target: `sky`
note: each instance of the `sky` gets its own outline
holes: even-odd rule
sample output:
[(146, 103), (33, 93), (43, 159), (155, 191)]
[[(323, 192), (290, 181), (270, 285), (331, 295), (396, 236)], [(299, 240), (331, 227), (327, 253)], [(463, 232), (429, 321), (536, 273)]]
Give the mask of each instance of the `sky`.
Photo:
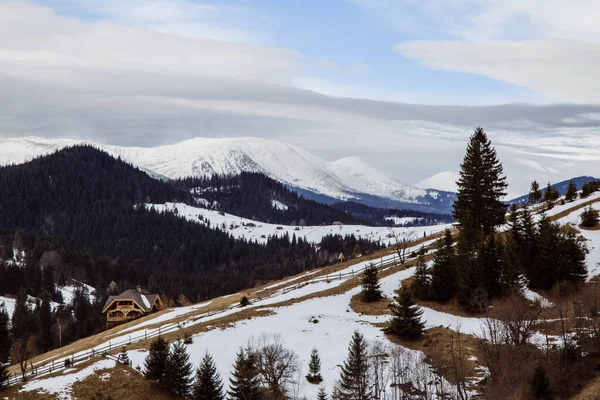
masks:
[(0, 0), (0, 137), (36, 136), (87, 139), (114, 145), (158, 146), (197, 136), (212, 137), (258, 136), (290, 142), (329, 160), (355, 155), (391, 176), (405, 182), (433, 184), (442, 189), (453, 188), (452, 175), (458, 171), (468, 137), (477, 125), (486, 129), (505, 167), (511, 194), (522, 194), (533, 179), (553, 182), (579, 175), (600, 175), (600, 81), (596, 76), (600, 57), (600, 3), (588, 0), (573, 0), (567, 7), (559, 0), (334, 0), (322, 1), (238, 0), (204, 1), (182, 0), (48, 0), (26, 1)]

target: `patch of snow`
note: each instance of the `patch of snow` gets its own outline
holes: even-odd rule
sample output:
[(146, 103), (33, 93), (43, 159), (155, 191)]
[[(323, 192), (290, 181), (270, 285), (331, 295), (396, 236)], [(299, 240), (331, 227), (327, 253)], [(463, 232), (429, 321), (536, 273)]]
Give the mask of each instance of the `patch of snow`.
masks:
[(69, 400), (73, 399), (72, 386), (75, 382), (84, 380), (89, 377), (96, 374), (100, 370), (114, 368), (116, 364), (115, 360), (106, 359), (98, 361), (80, 371), (43, 379), (35, 379), (25, 384), (18, 392), (33, 391), (56, 395), (56, 399)]
[[(417, 227), (373, 227), (361, 225), (340, 225), (306, 226), (302, 227), (287, 225), (280, 225), (265, 223), (213, 210), (194, 207), (181, 203), (167, 203), (163, 204), (144, 204), (149, 209), (153, 208), (159, 212), (174, 212), (177, 208), (177, 214), (190, 221), (206, 225), (208, 220), (212, 228), (218, 228), (224, 230), (235, 238), (242, 238), (266, 244), (269, 236), (276, 236), (281, 237), (287, 234), (290, 237), (295, 236), (314, 243), (320, 243), (324, 236), (337, 234), (344, 235), (353, 234), (357, 237), (374, 241), (379, 241), (384, 244), (388, 245), (397, 243), (395, 236), (399, 238), (415, 239), (423, 237), (424, 233), (431, 234), (442, 231), (452, 226), (451, 224), (445, 224)], [(199, 220), (200, 215), (204, 220)]]
[(273, 208), (280, 211), (286, 211), (288, 210), (288, 206), (277, 200), (271, 200), (271, 202), (272, 208)]

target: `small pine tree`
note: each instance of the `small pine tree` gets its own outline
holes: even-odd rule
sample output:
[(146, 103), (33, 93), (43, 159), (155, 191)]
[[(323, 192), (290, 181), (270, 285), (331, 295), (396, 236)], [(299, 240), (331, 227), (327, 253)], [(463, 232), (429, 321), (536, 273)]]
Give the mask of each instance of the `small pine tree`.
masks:
[(534, 180), (531, 184), (530, 193), (529, 191), (528, 201), (530, 205), (538, 204), (541, 199), (542, 199), (542, 195), (539, 184), (538, 182)]
[(169, 344), (160, 336), (151, 343), (149, 353), (145, 360), (144, 369), (145, 367), (144, 375), (146, 379), (163, 382), (166, 363), (169, 356)]
[(123, 347), (118, 357), (119, 362), (123, 364), (128, 365), (130, 364), (130, 360), (128, 356), (128, 353), (125, 347)]
[(583, 212), (580, 216), (581, 220), (581, 226), (590, 228), (594, 227), (599, 224), (600, 213), (591, 206), (589, 206), (585, 208)]
[(414, 280), (412, 284), (411, 289), (413, 293), (417, 298), (425, 300), (430, 298), (431, 279), (428, 272), (427, 265), (423, 256), (418, 256), (414, 277)]
[(572, 180), (570, 180), (568, 186), (567, 190), (565, 194), (565, 199), (567, 202), (571, 202), (577, 199), (577, 188), (575, 184)]
[(357, 331), (354, 331), (348, 351), (348, 356), (341, 368), (340, 378), (336, 384), (333, 398), (341, 400), (370, 400), (371, 398), (369, 389), (371, 385), (369, 371), (368, 352), (366, 339)]
[(249, 350), (240, 349), (237, 354), (236, 360), (234, 366), (234, 370), (231, 374), (230, 381), (230, 388), (228, 392), (229, 400), (264, 400), (265, 396), (261, 384), (257, 363), (257, 358), (255, 353)]
[(4, 389), (8, 386), (8, 380), (10, 376), (9, 373), (8, 368), (8, 364), (0, 363), (0, 391)]
[(376, 266), (371, 263), (365, 267), (362, 279), (362, 295), (363, 301), (368, 302), (374, 302), (380, 300), (382, 297), (378, 275), (378, 271)]
[(361, 254), (361, 249), (359, 243), (357, 242), (353, 249), (353, 251), (351, 255), (351, 258), (356, 258), (360, 256)]
[(535, 369), (531, 383), (534, 399), (549, 400), (553, 398), (551, 389), (550, 384), (543, 367), (539, 366)]
[(419, 338), (424, 333), (424, 324), (421, 320), (423, 310), (415, 304), (411, 291), (404, 289), (400, 289), (390, 307), (392, 314), (389, 327), (386, 328), (386, 333), (392, 334), (402, 338), (411, 340)]
[(323, 379), (320, 373), (321, 367), (321, 362), (319, 354), (317, 348), (312, 349), (309, 364), (309, 372), (306, 376), (307, 381), (313, 384), (317, 384), (322, 383)]
[(179, 396), (186, 396), (189, 392), (192, 379), (192, 374), (193, 370), (185, 346), (182, 342), (178, 341), (173, 345), (165, 366), (164, 379), (164, 383), (167, 389), (172, 393)]
[(324, 388), (322, 387), (320, 387), (318, 392), (317, 399), (318, 400), (328, 400), (328, 397)]
[(215, 364), (211, 356), (207, 353), (202, 360), (201, 364), (196, 372), (196, 377), (192, 389), (191, 399), (196, 400), (224, 400), (223, 386), (220, 375), (217, 371)]
[(241, 307), (245, 307), (249, 305), (249, 300), (247, 296), (243, 296), (240, 301), (240, 305)]
[(433, 300), (444, 302), (449, 300), (454, 296), (457, 289), (457, 264), (455, 252), (453, 246), (453, 239), (450, 231), (446, 230), (443, 240), (438, 244), (438, 250), (435, 254), (431, 271), (431, 296)]

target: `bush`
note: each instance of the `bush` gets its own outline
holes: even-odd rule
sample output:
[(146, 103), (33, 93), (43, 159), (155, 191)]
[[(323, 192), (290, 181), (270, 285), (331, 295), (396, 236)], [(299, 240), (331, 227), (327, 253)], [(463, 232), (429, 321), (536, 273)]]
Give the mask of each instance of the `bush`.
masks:
[(249, 305), (250, 304), (249, 300), (247, 296), (243, 296), (240, 301), (240, 305), (241, 307), (245, 307)]
[(70, 368), (72, 365), (72, 360), (69, 358), (68, 358), (64, 360), (64, 367), (66, 368)]
[(591, 228), (596, 226), (599, 222), (599, 211), (594, 209), (590, 206), (587, 206), (583, 212), (580, 216), (581, 220), (581, 226)]
[(192, 334), (189, 332), (185, 332), (183, 341), (185, 345), (186, 344), (192, 344), (193, 342)]

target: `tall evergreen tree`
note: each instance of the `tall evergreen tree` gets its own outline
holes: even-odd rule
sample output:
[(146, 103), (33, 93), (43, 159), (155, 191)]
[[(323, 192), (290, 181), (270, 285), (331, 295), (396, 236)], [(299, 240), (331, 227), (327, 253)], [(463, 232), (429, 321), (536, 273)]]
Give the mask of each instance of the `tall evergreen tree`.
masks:
[(309, 363), (309, 372), (306, 378), (310, 383), (316, 384), (321, 383), (323, 379), (320, 372), (321, 370), (321, 362), (319, 354), (317, 349), (313, 348), (311, 352)]
[(379, 301), (382, 297), (378, 275), (378, 270), (374, 263), (370, 263), (365, 267), (362, 279), (362, 297), (364, 301), (369, 302)]
[(184, 396), (188, 395), (192, 381), (192, 376), (193, 368), (189, 360), (189, 356), (182, 341), (178, 341), (173, 344), (165, 366), (164, 381), (166, 388), (172, 393), (179, 396)]
[(223, 385), (215, 364), (212, 357), (207, 353), (203, 358), (201, 363), (196, 372), (196, 377), (192, 387), (191, 399), (196, 400), (224, 400)]
[(457, 265), (455, 253), (453, 246), (454, 241), (450, 230), (446, 230), (444, 237), (438, 244), (438, 250), (435, 254), (431, 271), (431, 291), (432, 299), (437, 301), (444, 302), (449, 300), (456, 294), (457, 286)]
[(528, 201), (530, 205), (538, 204), (541, 199), (542, 199), (542, 195), (539, 184), (538, 182), (534, 180), (531, 184), (530, 193), (529, 191)]
[(257, 364), (257, 358), (255, 353), (249, 349), (240, 349), (237, 354), (236, 360), (234, 366), (234, 370), (231, 374), (230, 381), (230, 388), (228, 392), (229, 400), (267, 400), (262, 387)]
[(37, 335), (37, 346), (40, 353), (44, 353), (52, 349), (52, 333), (53, 317), (50, 304), (51, 296), (47, 291), (42, 294), (42, 301), (40, 307), (36, 309)]
[(458, 190), (453, 212), (454, 217), (461, 225), (461, 239), (469, 245), (479, 240), (480, 235), (488, 235), (494, 232), (495, 227), (504, 222), (506, 207), (501, 199), (506, 195), (506, 179), (503, 173), (503, 168), (497, 157), (496, 152), (486, 134), (482, 128), (477, 128), (470, 139), (464, 160), (461, 166), (460, 176), (457, 182)]
[(146, 379), (163, 382), (164, 378), (165, 368), (169, 354), (169, 344), (160, 336), (151, 343), (148, 356), (146, 357), (144, 365), (144, 375)]
[(546, 206), (551, 207), (554, 201), (558, 199), (560, 196), (560, 194), (556, 188), (552, 186), (550, 182), (549, 181), (544, 192), (543, 199), (543, 201), (548, 205)]
[(33, 329), (35, 329), (35, 325), (33, 322), (33, 316), (27, 301), (28, 299), (28, 295), (25, 288), (21, 287), (18, 292), (11, 321), (11, 332), (13, 339), (21, 339), (25, 341), (33, 333)]
[(386, 328), (386, 332), (402, 338), (411, 340), (419, 338), (423, 334), (424, 328), (424, 324), (421, 319), (423, 312), (421, 308), (416, 305), (411, 291), (406, 289), (400, 289), (390, 306), (392, 317), (390, 321), (390, 325)]
[(415, 297), (425, 300), (430, 299), (431, 279), (424, 256), (419, 256), (416, 263), (415, 272), (411, 289)]
[(567, 202), (571, 202), (577, 199), (577, 188), (575, 184), (572, 180), (570, 180), (568, 186), (567, 190), (565, 194), (565, 199)]
[(559, 267), (558, 276), (558, 280), (565, 280), (573, 283), (584, 282), (587, 276), (586, 255), (588, 251), (584, 243), (578, 240), (576, 233), (572, 230), (566, 230), (566, 232), (560, 232), (559, 236), (558, 251), (559, 255), (558, 266)]
[(370, 391), (371, 381), (370, 383), (368, 352), (367, 343), (363, 335), (356, 331), (353, 334), (348, 350), (348, 356), (341, 368), (340, 378), (336, 384), (333, 397), (337, 400), (368, 400), (372, 399)]
[(12, 344), (12, 340), (10, 335), (9, 326), (9, 317), (7, 313), (0, 309), (0, 364), (6, 363), (9, 361), (10, 349)]

